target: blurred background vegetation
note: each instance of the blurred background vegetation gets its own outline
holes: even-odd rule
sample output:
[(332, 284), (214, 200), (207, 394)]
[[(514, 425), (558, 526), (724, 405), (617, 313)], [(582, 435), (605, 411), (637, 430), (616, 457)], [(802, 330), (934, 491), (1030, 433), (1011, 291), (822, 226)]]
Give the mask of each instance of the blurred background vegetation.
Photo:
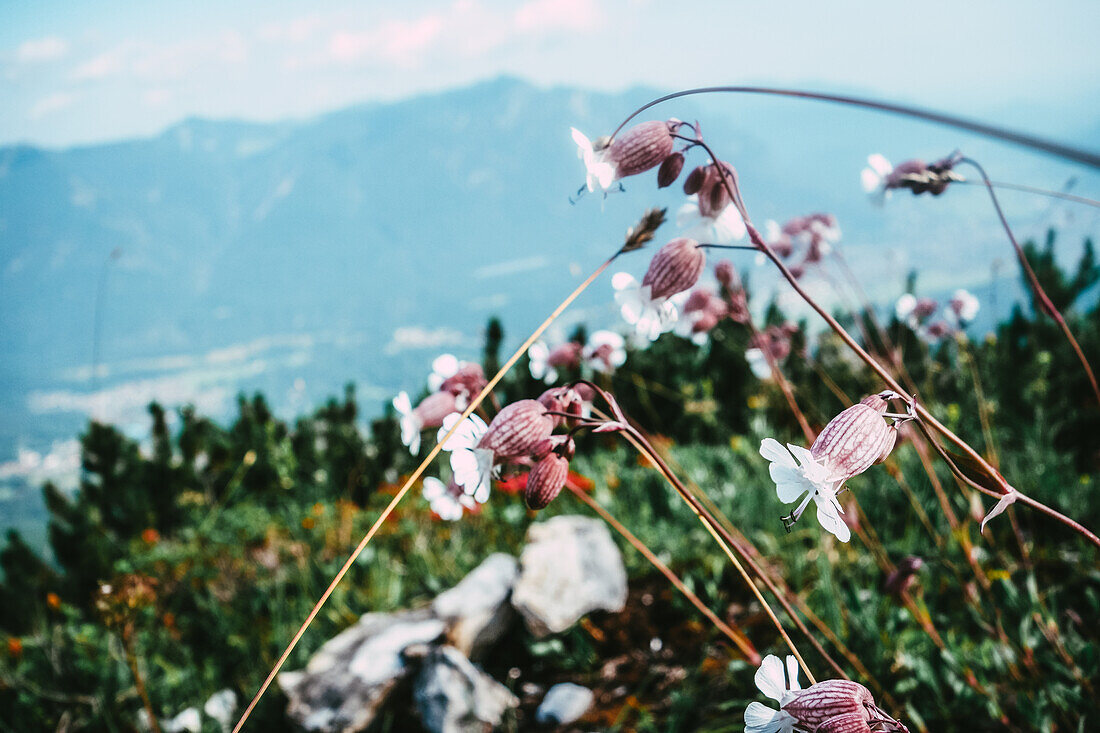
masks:
[[(139, 445), (111, 426), (91, 422), (81, 436), (83, 472), (75, 495), (43, 486), (49, 513), (49, 557), (41, 557), (13, 530), (0, 554), (0, 726), (7, 730), (132, 730), (142, 705), (133, 672), (136, 665), (157, 715), (170, 716), (228, 686), (247, 701), (348, 554), (417, 461), (402, 444), (394, 417), (361, 415), (352, 386), (344, 394), (291, 424), (275, 419), (263, 395), (240, 396), (236, 419), (222, 426), (184, 406), (172, 431), (163, 406), (150, 404), (151, 435)], [(865, 665), (879, 703), (918, 730), (1035, 730), (1086, 731), (1100, 720), (1096, 681), (1100, 676), (1100, 567), (1095, 550), (1062, 526), (1022, 507), (977, 532), (990, 501), (959, 485), (937, 458), (931, 476), (912, 442), (903, 442), (886, 463), (851, 482), (859, 523), (850, 544), (837, 543), (811, 520), (784, 534), (773, 486), (757, 450), (764, 436), (802, 443), (797, 423), (775, 384), (756, 380), (744, 358), (750, 335), (744, 326), (726, 319), (701, 347), (668, 333), (605, 380), (624, 408), (660, 445), (684, 479), (700, 488), (759, 550), (767, 567), (784, 581)], [(961, 334), (930, 347), (898, 320), (884, 324), (928, 408), (998, 465), (1010, 482), (1097, 530), (1100, 417), (1079, 364), (1052, 321), (1019, 307), (995, 332), (974, 341)], [(497, 679), (518, 686), (506, 673), (515, 666), (527, 682), (574, 681), (611, 694), (585, 719), (585, 727), (644, 731), (741, 730), (744, 706), (757, 696), (751, 666), (649, 564), (618, 537), (630, 574), (631, 598), (621, 614), (598, 614), (566, 633), (538, 641), (514, 628), (486, 668)], [(321, 643), (365, 613), (425, 603), (497, 550), (517, 554), (534, 516), (517, 496), (498, 489), (481, 512), (453, 524), (437, 520), (416, 492), (408, 497), (346, 576), (286, 666), (300, 668)], [(572, 468), (592, 480), (592, 496), (660, 555), (717, 614), (744, 629), (760, 653), (782, 653), (781, 642), (747, 589), (703, 529), (652, 469), (613, 436), (585, 436)], [(784, 366), (801, 407), (817, 430), (852, 401), (882, 388), (830, 333), (808, 337), (805, 323)], [(1093, 364), (1100, 363), (1099, 269), (1089, 242), (1075, 271), (1061, 272), (1053, 261), (1054, 235), (1026, 251)], [(252, 717), (252, 730), (284, 730), (285, 697), (273, 686)], [(537, 396), (543, 389), (521, 363), (498, 388), (502, 401)], [(395, 697), (377, 724), (381, 730), (409, 730), (408, 698)], [(909, 585), (885, 584), (892, 570), (912, 556), (924, 561)], [(505, 323), (489, 326), (484, 365), (494, 370)], [(566, 492), (545, 513), (591, 513)], [(840, 314), (847, 327), (874, 332), (866, 315)], [(825, 677), (826, 664), (801, 642), (811, 667)], [(781, 324), (784, 314), (772, 307), (767, 322)]]

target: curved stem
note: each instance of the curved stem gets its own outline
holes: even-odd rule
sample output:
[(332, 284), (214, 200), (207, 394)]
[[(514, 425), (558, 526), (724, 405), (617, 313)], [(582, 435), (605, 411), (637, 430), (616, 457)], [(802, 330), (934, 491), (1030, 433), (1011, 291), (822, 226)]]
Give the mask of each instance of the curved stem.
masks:
[(234, 727), (232, 733), (238, 733), (320, 610), (385, 521), (438, 454), (446, 442), (468, 416), (477, 409), (504, 376), (527, 350), (561, 314), (616, 258), (616, 253), (602, 264), (568, 296), (556, 308), (501, 367), (476, 397), (470, 403), (450, 431), (437, 443), (405, 482), (345, 562), (291, 640)]
[[(1000, 497), (1013, 491), (1022, 496), (983, 456), (941, 422), (920, 403), (916, 401), (880, 363), (858, 344), (842, 325), (819, 304), (800, 284), (797, 279), (767, 243), (753, 225), (740, 195), (735, 170), (727, 171), (726, 166), (716, 166), (722, 183), (742, 217), (751, 240), (766, 257), (772, 262), (795, 291), (829, 326), (854, 353), (891, 389), (896, 392), (906, 401), (913, 404), (923, 430), (929, 425), (947, 440), (959, 448), (965, 456), (981, 468), (983, 472), (999, 483), (1001, 495), (966, 479), (968, 483), (988, 494)], [(1029, 497), (1028, 505), (1043, 506), (1045, 512), (1081, 534), (1100, 549), (1100, 538), (1075, 521)], [(696, 143), (715, 161), (720, 160), (707, 144), (701, 140)]]
[(1085, 371), (1098, 404), (1100, 404), (1100, 386), (1092, 369), (1079, 344), (1071, 332), (1062, 315), (1047, 295), (1014, 235), (999, 202), (990, 180), (983, 167), (971, 158), (963, 157), (960, 161), (974, 167), (982, 177), (999, 219), (1013, 247), (1019, 262), (1031, 289), (1044, 311), (1055, 320), (1080, 361)]
[[(1096, 208), (1100, 208), (1100, 201), (1063, 192), (1025, 185), (1001, 181), (990, 181), (989, 185), (996, 189), (1009, 190), (1053, 198)], [(973, 181), (964, 179), (952, 182), (956, 184), (980, 186), (986, 186), (985, 181)]]
[(750, 86), (714, 86), (680, 91), (663, 96), (640, 107), (622, 122), (611, 136), (612, 138), (638, 114), (664, 102), (686, 96), (716, 93), (734, 93), (757, 94), (797, 98), (828, 102), (864, 108), (923, 120), (980, 134), (1060, 157), (1095, 168), (1100, 168), (1100, 154), (1026, 134), (942, 113), (909, 106), (855, 97), (781, 88)]

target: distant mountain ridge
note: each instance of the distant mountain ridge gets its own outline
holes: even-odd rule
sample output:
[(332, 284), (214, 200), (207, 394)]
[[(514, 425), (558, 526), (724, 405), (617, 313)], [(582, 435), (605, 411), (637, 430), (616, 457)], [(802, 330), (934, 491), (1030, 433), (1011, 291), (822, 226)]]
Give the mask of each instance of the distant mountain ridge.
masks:
[[(649, 205), (680, 206), (678, 187), (657, 193), (651, 178), (626, 182), (627, 193), (568, 202), (584, 179), (568, 131), (574, 125), (594, 136), (614, 128), (623, 115), (660, 92), (643, 88), (612, 95), (568, 88), (538, 88), (515, 78), (504, 78), (390, 104), (368, 103), (306, 121), (267, 124), (190, 119), (152, 138), (59, 150), (19, 146), (0, 148), (0, 461), (0, 483), (15, 481), (20, 494), (31, 475), (13, 463), (19, 449), (44, 454), (76, 433), (92, 411), (141, 433), (144, 403), (155, 397), (171, 405), (192, 401), (216, 416), (228, 409), (237, 390), (263, 389), (282, 413), (290, 415), (355, 380), (368, 404), (378, 405), (400, 389), (419, 389), (432, 357), (443, 349), (474, 357), (487, 316), (499, 314), (509, 334), (520, 338), (548, 312), (575, 282), (616, 247), (625, 228)], [(750, 209), (759, 221), (827, 209), (840, 217), (848, 257), (876, 299), (896, 298), (909, 268), (922, 270), (922, 286), (934, 292), (989, 282), (989, 262), (1002, 260), (1001, 275), (1014, 278), (1011, 259), (979, 190), (960, 190), (935, 201), (898, 196), (884, 209), (872, 208), (858, 188), (858, 173), (868, 153), (881, 151), (893, 158), (941, 155), (960, 145), (988, 162), (998, 177), (1055, 187), (1079, 169), (978, 139), (907, 121), (833, 107), (761, 98), (680, 99), (645, 116), (699, 118), (710, 140), (740, 171)], [(1059, 210), (1044, 200), (1012, 196), (1005, 201), (1023, 235), (1041, 231)], [(570, 317), (615, 324), (608, 283), (596, 284)], [(1062, 133), (1099, 148), (1100, 130), (1094, 110)], [(773, 278), (747, 256), (734, 258), (761, 288)], [(1076, 210), (1064, 242), (1076, 257), (1075, 231), (1095, 224)], [(99, 291), (99, 375), (92, 374), (96, 303)], [(638, 255), (622, 264), (640, 272), (646, 259)]]

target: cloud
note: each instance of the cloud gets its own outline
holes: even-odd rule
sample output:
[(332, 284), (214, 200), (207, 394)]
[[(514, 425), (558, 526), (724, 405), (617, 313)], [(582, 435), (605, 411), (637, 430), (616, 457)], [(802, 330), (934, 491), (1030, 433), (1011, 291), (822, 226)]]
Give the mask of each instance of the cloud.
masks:
[(411, 327), (401, 327), (395, 330), (391, 339), (383, 351), (389, 356), (405, 350), (438, 348), (446, 346), (462, 345), (464, 338), (460, 331), (454, 329), (443, 327), (435, 329), (428, 329), (417, 326)]
[(603, 16), (593, 0), (530, 0), (515, 11), (514, 20), (516, 29), (520, 31), (544, 33), (548, 31), (561, 30), (580, 32), (591, 32), (603, 24)]
[(52, 36), (35, 39), (30, 39), (20, 44), (17, 48), (15, 56), (17, 62), (23, 64), (33, 64), (57, 60), (67, 55), (69, 50), (69, 45), (64, 39)]
[(126, 59), (129, 51), (128, 46), (120, 46), (102, 53), (77, 66), (73, 72), (72, 77), (74, 81), (96, 81), (120, 74), (125, 68)]
[(475, 279), (484, 279), (512, 275), (541, 269), (549, 264), (548, 258), (541, 255), (506, 261), (480, 267), (475, 270), (471, 276)]
[(414, 61), (419, 53), (437, 40), (444, 28), (444, 20), (441, 15), (433, 13), (411, 20), (392, 20), (367, 30), (357, 32), (349, 31), (338, 31), (331, 36), (327, 50), (334, 60), (348, 62), (369, 58), (405, 65)]
[(70, 106), (76, 99), (76, 95), (68, 92), (56, 92), (41, 98), (32, 105), (28, 113), (28, 117), (33, 120), (36, 120), (64, 109)]
[(16, 479), (20, 479), (31, 485), (36, 486), (52, 481), (63, 489), (75, 488), (81, 461), (81, 446), (77, 438), (63, 441), (55, 441), (45, 454), (21, 447), (18, 450), (16, 459), (0, 463), (0, 483)]

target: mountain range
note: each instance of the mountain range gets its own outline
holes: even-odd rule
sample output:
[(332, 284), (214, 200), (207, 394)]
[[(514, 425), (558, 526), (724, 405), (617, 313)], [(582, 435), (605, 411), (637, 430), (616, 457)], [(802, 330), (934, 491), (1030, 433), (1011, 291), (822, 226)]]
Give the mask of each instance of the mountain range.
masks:
[[(170, 406), (191, 402), (215, 418), (230, 415), (236, 393), (263, 389), (281, 415), (291, 417), (354, 381), (370, 415), (400, 389), (419, 390), (433, 357), (444, 350), (474, 358), (487, 317), (498, 315), (515, 344), (580, 280), (617, 247), (625, 230), (650, 205), (678, 208), (684, 198), (677, 185), (658, 193), (651, 176), (625, 182), (626, 193), (574, 198), (584, 174), (568, 131), (574, 125), (593, 137), (608, 132), (631, 110), (662, 92), (643, 88), (612, 94), (569, 88), (541, 88), (512, 77), (387, 104), (365, 104), (312, 119), (268, 124), (188, 119), (152, 138), (57, 150), (21, 145), (0, 147), (0, 523), (41, 530), (38, 484), (46, 477), (73, 475), (79, 460), (73, 440), (91, 414), (116, 423), (138, 437), (148, 429), (145, 405), (154, 398)], [(959, 147), (983, 161), (996, 178), (1059, 189), (1075, 178), (1078, 189), (1097, 188), (1097, 176), (1073, 166), (955, 131), (835, 106), (772, 99), (725, 96), (676, 100), (643, 117), (699, 119), (710, 142), (738, 168), (749, 209), (758, 221), (826, 210), (840, 218), (846, 255), (874, 300), (887, 304), (900, 294), (909, 270), (919, 270), (922, 293), (941, 296), (959, 286), (998, 296), (996, 308), (985, 307), (986, 326), (1018, 297), (1013, 259), (981, 188), (961, 187), (936, 200), (897, 195), (881, 209), (870, 204), (858, 185), (866, 155), (937, 158)], [(1010, 219), (1024, 237), (1058, 226), (1067, 262), (1076, 257), (1081, 236), (1095, 230), (1096, 216), (1039, 198), (1005, 194)], [(1100, 147), (1096, 107), (1083, 101), (1079, 112), (1051, 118), (1035, 111), (992, 122), (1028, 127), (1091, 148)], [(591, 288), (563, 322), (615, 326), (609, 280)], [(752, 254), (732, 254), (763, 298), (776, 278), (753, 264)], [(636, 255), (622, 263), (639, 275), (647, 257)]]

